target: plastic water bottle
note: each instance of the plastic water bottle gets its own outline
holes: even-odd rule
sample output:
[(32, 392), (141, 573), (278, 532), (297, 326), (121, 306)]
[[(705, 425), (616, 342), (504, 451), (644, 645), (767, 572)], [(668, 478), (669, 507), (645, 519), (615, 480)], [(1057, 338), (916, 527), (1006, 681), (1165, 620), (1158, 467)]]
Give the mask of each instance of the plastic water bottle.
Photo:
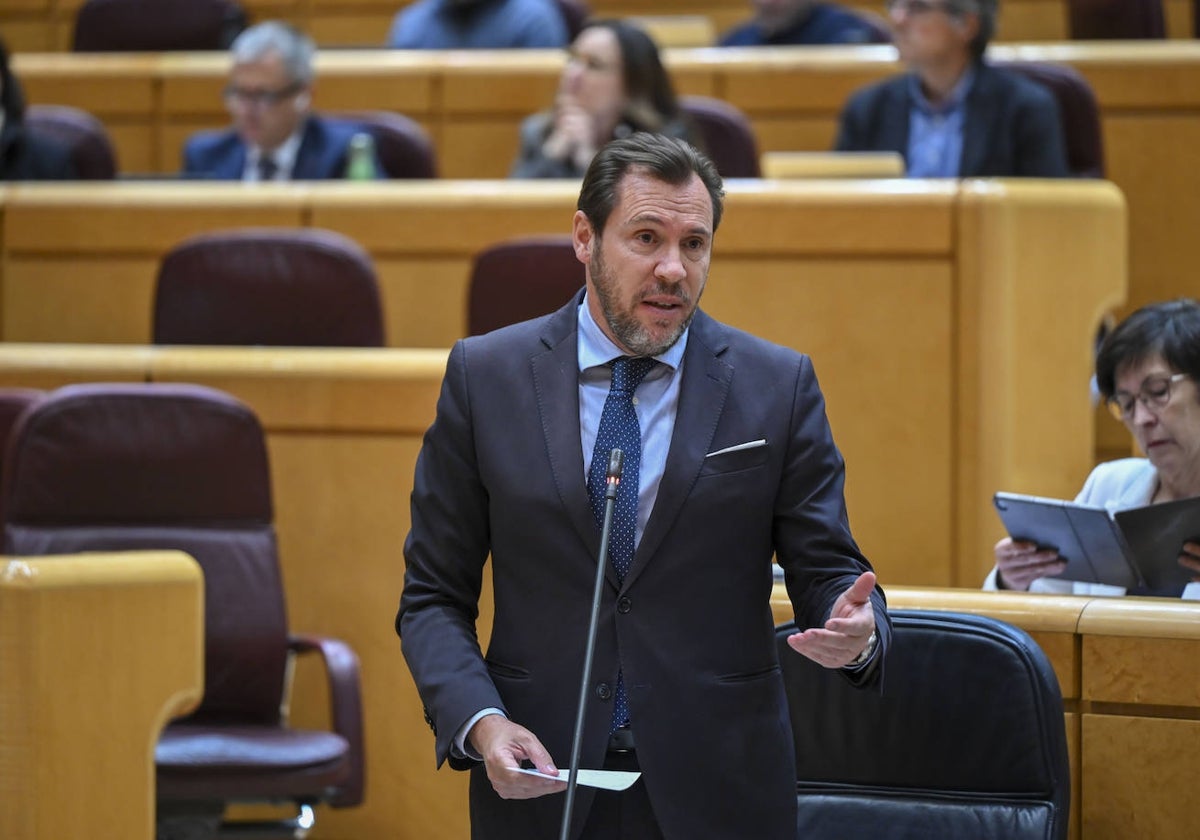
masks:
[(376, 179), (378, 175), (376, 166), (375, 151), (375, 142), (373, 136), (366, 132), (359, 132), (352, 137), (349, 146), (345, 176), (346, 180), (359, 181), (371, 181)]

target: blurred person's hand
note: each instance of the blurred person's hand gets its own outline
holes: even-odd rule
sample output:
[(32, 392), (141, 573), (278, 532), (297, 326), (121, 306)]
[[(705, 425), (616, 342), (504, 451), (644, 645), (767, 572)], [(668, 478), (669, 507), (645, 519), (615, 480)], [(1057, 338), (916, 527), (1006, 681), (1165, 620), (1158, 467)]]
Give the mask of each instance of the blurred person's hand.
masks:
[(1194, 541), (1190, 541), (1183, 544), (1178, 560), (1179, 564), (1193, 573), (1192, 582), (1200, 582), (1200, 542)]
[(577, 104), (572, 97), (561, 96), (555, 105), (553, 127), (544, 145), (544, 152), (548, 157), (558, 160), (571, 160), (580, 168), (586, 167), (598, 149), (595, 121), (592, 115)]
[[(994, 548), (999, 588), (1020, 591), (1027, 591), (1032, 581), (1038, 578), (1060, 575), (1066, 570), (1066, 563), (1054, 549), (1039, 549), (1036, 544), (1025, 541), (1015, 541), (1007, 537), (998, 542)], [(1200, 573), (1200, 564), (1196, 569)]]

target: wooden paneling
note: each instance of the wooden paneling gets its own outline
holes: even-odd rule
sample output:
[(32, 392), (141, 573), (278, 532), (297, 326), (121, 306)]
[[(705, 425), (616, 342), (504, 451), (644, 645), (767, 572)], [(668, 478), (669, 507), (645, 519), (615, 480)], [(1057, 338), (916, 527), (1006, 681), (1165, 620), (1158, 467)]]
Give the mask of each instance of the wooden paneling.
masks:
[(133, 552), (29, 558), (0, 558), (0, 787), (5, 805), (0, 809), (0, 835), (9, 840), (53, 840), (97, 834), (139, 840), (154, 838), (154, 743), (167, 719), (193, 710), (203, 691), (203, 578), (196, 562), (181, 552)]

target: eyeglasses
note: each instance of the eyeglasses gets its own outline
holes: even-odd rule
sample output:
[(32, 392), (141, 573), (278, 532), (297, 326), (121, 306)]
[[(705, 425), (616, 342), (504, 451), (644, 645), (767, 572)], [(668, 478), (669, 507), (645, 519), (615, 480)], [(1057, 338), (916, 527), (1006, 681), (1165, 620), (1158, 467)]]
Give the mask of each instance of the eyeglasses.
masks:
[(1139, 401), (1148, 409), (1153, 411), (1166, 405), (1171, 400), (1173, 384), (1190, 376), (1185, 373), (1178, 373), (1170, 376), (1162, 375), (1148, 377), (1143, 381), (1137, 394), (1130, 394), (1126, 392), (1116, 392), (1105, 401), (1111, 414), (1118, 420), (1124, 422), (1131, 421)]
[(293, 84), (278, 90), (250, 90), (233, 87), (224, 88), (222, 95), (227, 107), (265, 108), (274, 106), (298, 94), (303, 86), (299, 84)]
[(903, 12), (907, 15), (916, 16), (938, 11), (951, 11), (953, 7), (949, 3), (932, 0), (886, 0), (885, 7), (888, 13)]

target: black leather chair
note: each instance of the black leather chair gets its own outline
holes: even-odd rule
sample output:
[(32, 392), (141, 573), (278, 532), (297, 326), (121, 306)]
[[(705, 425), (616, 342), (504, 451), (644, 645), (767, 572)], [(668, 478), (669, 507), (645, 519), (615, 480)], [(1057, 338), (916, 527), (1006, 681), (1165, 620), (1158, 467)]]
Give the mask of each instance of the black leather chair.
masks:
[(153, 320), (153, 341), (157, 344), (378, 347), (384, 345), (383, 309), (375, 270), (367, 252), (342, 234), (316, 228), (244, 228), (196, 235), (173, 247), (161, 261), (156, 283)]
[(737, 107), (723, 100), (697, 95), (680, 96), (679, 104), (690, 119), (698, 132), (706, 150), (721, 175), (726, 178), (760, 178), (760, 164), (756, 139), (750, 119)]
[(571, 235), (547, 235), (519, 238), (496, 243), (480, 251), (475, 257), (469, 282), (467, 324), (468, 335), (479, 335), (501, 327), (553, 312), (562, 306), (585, 284), (585, 267), (575, 256)]
[(25, 127), (32, 133), (50, 137), (68, 150), (78, 178), (82, 180), (110, 180), (115, 178), (119, 169), (116, 152), (105, 126), (100, 120), (86, 111), (71, 106), (53, 105), (32, 105), (27, 107), (24, 118)]
[(840, 673), (822, 668), (788, 648), (785, 637), (796, 630), (790, 623), (777, 629), (777, 642), (790, 710), (797, 758), (798, 836), (807, 840), (908, 840), (918, 838), (969, 838), (973, 840), (1064, 840), (1067, 835), (1071, 784), (1061, 695), (1057, 679), (1044, 653), (1023, 630), (987, 617), (916, 610), (892, 610), (894, 631), (882, 691), (855, 689)]
[(227, 48), (247, 24), (247, 15), (237, 0), (87, 0), (78, 8), (71, 49), (78, 52), (219, 50)]
[[(192, 384), (72, 384), (51, 392), (22, 414), (13, 429), (3, 480), (3, 552), (30, 555), (142, 549), (178, 549), (188, 552), (202, 567), (205, 583), (205, 694), (195, 713), (165, 726), (155, 752), (159, 813), (217, 810), (232, 802), (293, 802), (300, 809), (296, 819), (227, 827), (229, 836), (294, 837), (298, 825), (310, 821), (314, 804), (350, 807), (363, 801), (364, 755), (358, 659), (352, 650), (337, 639), (289, 633), (274, 526), (270, 474), (263, 430), (250, 408), (222, 392)], [(332, 730), (304, 730), (291, 727), (283, 716), (289, 655), (313, 653), (322, 656), (330, 682)]]

